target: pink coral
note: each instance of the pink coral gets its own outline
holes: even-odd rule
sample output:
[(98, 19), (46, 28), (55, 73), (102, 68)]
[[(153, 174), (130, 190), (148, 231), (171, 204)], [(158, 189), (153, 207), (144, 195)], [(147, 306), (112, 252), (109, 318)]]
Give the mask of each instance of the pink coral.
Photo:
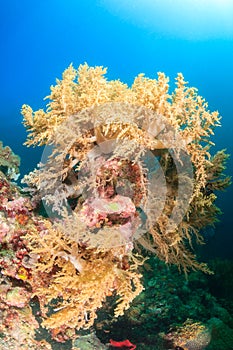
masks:
[(90, 227), (99, 226), (99, 224), (104, 223), (110, 226), (117, 224), (124, 224), (133, 219), (136, 214), (136, 209), (131, 199), (127, 197), (119, 195), (114, 196), (116, 197), (110, 199), (97, 197), (91, 200), (85, 202), (81, 211), (81, 215), (85, 223)]
[(9, 201), (7, 201), (5, 200), (2, 206), (3, 206), (3, 210), (4, 208), (8, 215), (8, 216), (13, 217), (17, 214), (28, 214), (28, 209), (26, 205), (28, 201), (29, 200), (23, 197), (20, 197), (13, 200)]
[[(0, 222), (0, 243), (2, 243), (4, 239), (4, 238), (7, 234), (9, 231), (9, 227), (6, 222)], [(1, 221), (1, 217), (0, 219)]]
[(13, 287), (15, 288), (10, 288), (7, 292), (5, 297), (5, 301), (7, 305), (14, 306), (21, 308), (25, 307), (28, 303), (31, 297), (31, 294), (24, 289), (26, 288), (18, 287)]

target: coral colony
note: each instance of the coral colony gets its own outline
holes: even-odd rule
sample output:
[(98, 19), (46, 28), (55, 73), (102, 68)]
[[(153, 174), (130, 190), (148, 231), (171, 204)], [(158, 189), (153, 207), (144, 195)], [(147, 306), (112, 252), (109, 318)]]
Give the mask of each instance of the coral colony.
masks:
[[(225, 189), (231, 180), (223, 174), (227, 156), (223, 150), (213, 154), (211, 137), (215, 127), (220, 125), (219, 112), (210, 112), (206, 101), (200, 96), (195, 88), (188, 87), (182, 75), (177, 75), (175, 92), (169, 93), (169, 79), (161, 72), (156, 79), (150, 79), (141, 74), (136, 77), (131, 87), (118, 80), (109, 82), (105, 77), (106, 69), (83, 64), (76, 71), (71, 65), (64, 71), (63, 76), (51, 89), (46, 110), (33, 111), (29, 105), (22, 106), (23, 122), (28, 132), (27, 146), (46, 146), (39, 167), (24, 177), (24, 191), (14, 183), (19, 172), (19, 160), (10, 149), (0, 144), (0, 257), (1, 279), (0, 289), (1, 315), (1, 342), (9, 348), (32, 349), (50, 349), (51, 345), (46, 340), (35, 340), (36, 330), (47, 329), (53, 339), (60, 342), (76, 338), (79, 329), (89, 329), (95, 322), (99, 310), (104, 307), (106, 300), (113, 306), (115, 318), (123, 314), (132, 301), (143, 289), (141, 268), (146, 258), (146, 250), (152, 252), (167, 264), (175, 264), (187, 274), (190, 269), (211, 273), (207, 265), (197, 261), (192, 249), (192, 242), (203, 243), (201, 229), (216, 222), (220, 210), (215, 205), (216, 191)], [(127, 346), (132, 349), (137, 348), (128, 340), (110, 340), (109, 348)]]

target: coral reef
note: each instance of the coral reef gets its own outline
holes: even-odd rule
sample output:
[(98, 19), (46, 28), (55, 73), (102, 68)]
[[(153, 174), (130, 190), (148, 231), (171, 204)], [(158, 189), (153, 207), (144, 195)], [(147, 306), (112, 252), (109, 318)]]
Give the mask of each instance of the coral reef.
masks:
[[(41, 167), (24, 178), (38, 200), (42, 199), (45, 205), (62, 216), (64, 208), (72, 201), (79, 217), (71, 215), (69, 220), (80, 222), (80, 216), (83, 212), (91, 215), (92, 222), (100, 220), (97, 224), (99, 228), (96, 242), (105, 241), (107, 225), (115, 215), (113, 226), (119, 230), (119, 212), (92, 211), (97, 199), (103, 197), (98, 205), (104, 206), (111, 202), (118, 193), (118, 188), (126, 183), (129, 187), (127, 196), (132, 200), (138, 220), (135, 226), (134, 220), (129, 220), (128, 225), (133, 232), (125, 243), (135, 240), (154, 252), (161, 259), (167, 262), (176, 264), (186, 272), (191, 268), (210, 272), (206, 264), (197, 262), (194, 255), (187, 247), (192, 245), (195, 238), (199, 244), (204, 242), (199, 229), (214, 224), (220, 211), (215, 205), (216, 191), (226, 188), (230, 183), (230, 178), (223, 175), (227, 156), (223, 150), (212, 156), (210, 150), (213, 144), (210, 138), (215, 127), (220, 125), (220, 118), (218, 112), (209, 112), (207, 101), (198, 95), (197, 89), (188, 87), (181, 73), (177, 74), (175, 91), (169, 94), (169, 79), (162, 73), (158, 73), (158, 79), (150, 79), (141, 74), (136, 77), (131, 87), (119, 81), (108, 81), (105, 76), (106, 70), (102, 67), (90, 67), (85, 63), (75, 70), (72, 65), (64, 71), (62, 79), (57, 81), (57, 85), (51, 87), (47, 110), (34, 111), (27, 104), (22, 107), (25, 125), (29, 133), (26, 145), (52, 145), (52, 153)], [(132, 179), (123, 174), (125, 169), (135, 167), (135, 163), (138, 168), (136, 178)], [(87, 228), (84, 238), (77, 231), (75, 235), (85, 242), (93, 239), (93, 233)], [(113, 169), (117, 162), (122, 162), (117, 171)], [(144, 215), (139, 216), (140, 208)]]
[[(140, 303), (146, 296), (142, 282), (142, 265), (146, 266), (147, 256), (153, 253), (167, 265), (174, 264), (186, 273), (191, 269), (211, 273), (207, 265), (197, 261), (193, 248), (195, 242), (203, 243), (201, 229), (215, 223), (220, 212), (215, 203), (217, 190), (224, 190), (230, 183), (230, 178), (224, 175), (225, 165), (228, 156), (224, 150), (211, 155), (213, 144), (210, 139), (215, 127), (220, 125), (219, 112), (210, 112), (206, 101), (198, 94), (196, 89), (188, 87), (181, 73), (177, 75), (175, 92), (169, 93), (169, 79), (161, 72), (156, 79), (150, 79), (141, 74), (136, 77), (131, 87), (119, 81), (108, 81), (105, 76), (106, 70), (102, 67), (90, 67), (86, 63), (75, 70), (72, 65), (63, 73), (63, 77), (52, 87), (46, 111), (41, 109), (35, 112), (27, 104), (22, 107), (24, 124), (28, 131), (27, 146), (46, 145), (39, 168), (24, 177), (23, 182), (27, 184), (28, 195), (12, 182), (18, 173), (19, 159), (6, 147), (0, 143), (0, 297), (2, 318), (1, 329), (6, 344), (13, 347), (17, 341), (23, 349), (24, 343), (28, 340), (28, 348), (50, 349), (50, 345), (43, 340), (34, 340), (42, 329), (52, 339), (60, 343), (73, 340), (74, 350), (83, 341), (87, 347), (100, 345), (94, 335), (87, 339), (74, 340), (78, 337), (78, 331), (92, 327), (101, 328), (101, 320), (96, 320), (101, 310), (111, 308), (112, 320), (124, 315), (133, 324), (138, 325), (146, 318), (166, 319), (168, 327), (171, 306), (164, 296), (158, 294), (158, 286), (162, 291), (168, 280), (161, 281), (160, 267), (157, 263), (155, 280), (151, 279), (145, 286), (156, 298), (153, 303)], [(172, 346), (188, 349), (201, 349), (208, 344), (209, 328), (200, 324), (193, 316), (194, 321), (179, 320), (184, 325), (172, 333)], [(178, 289), (171, 276), (171, 282), (168, 286), (176, 295)], [(14, 317), (21, 327), (18, 331), (11, 322)], [(177, 298), (176, 306), (187, 308)], [(117, 347), (122, 341), (109, 341)], [(43, 207), (43, 215), (38, 215), (38, 209)], [(129, 309), (134, 299), (136, 307)]]
[(170, 332), (163, 336), (166, 344), (165, 349), (172, 348), (172, 349), (195, 350), (215, 350), (219, 349), (224, 350), (228, 350), (232, 349), (233, 343), (233, 329), (227, 326), (224, 322), (217, 318), (212, 317), (205, 325), (198, 322), (193, 322), (192, 320), (188, 320), (182, 325), (170, 331)]
[[(193, 349), (220, 349), (221, 341), (224, 345), (223, 348), (231, 350), (233, 345), (232, 340), (232, 332), (233, 322), (231, 308), (228, 312), (224, 305), (225, 299), (216, 299), (208, 289), (210, 283), (209, 282), (214, 276), (209, 276), (197, 271), (190, 272), (187, 280), (183, 274), (180, 274), (174, 266), (169, 267), (163, 262), (152, 256), (144, 263), (142, 272), (143, 276), (144, 291), (137, 297), (133, 301), (130, 308), (120, 317), (114, 321), (110, 316), (112, 311), (107, 307), (104, 315), (100, 315), (95, 325), (98, 336), (104, 343), (108, 341), (109, 333), (115, 339), (121, 339), (128, 336), (135, 345), (140, 349), (150, 350), (177, 350), (176, 346), (182, 348)], [(219, 331), (223, 327), (224, 332)], [(190, 337), (188, 342), (188, 333)], [(207, 341), (210, 341), (207, 347)], [(212, 326), (216, 324), (216, 328)]]
[(208, 328), (202, 324), (198, 322), (194, 322), (191, 320), (187, 320), (182, 326), (178, 327), (174, 330), (172, 330), (164, 336), (164, 340), (169, 343), (169, 347), (176, 349), (191, 350), (203, 350), (207, 347), (210, 342), (211, 336), (210, 332)]
[[(65, 223), (58, 222), (53, 225), (49, 220), (36, 214), (30, 198), (22, 195), (19, 187), (9, 181), (5, 174), (0, 172), (1, 191), (0, 224), (0, 298), (2, 314), (1, 321), (1, 329), (4, 334), (3, 338), (6, 344), (10, 345), (18, 342), (17, 346), (22, 346), (27, 340), (29, 349), (40, 345), (39, 341), (33, 341), (37, 331), (41, 324), (29, 305), (32, 301), (36, 304), (39, 314), (43, 319), (42, 326), (49, 329), (52, 338), (60, 342), (64, 342), (69, 339), (76, 338), (75, 330), (81, 328), (89, 328), (93, 323), (96, 317), (96, 312), (108, 297), (112, 296), (115, 304), (115, 316), (122, 315), (136, 295), (140, 294), (143, 288), (140, 281), (141, 276), (137, 269), (143, 262), (139, 255), (129, 253), (126, 245), (120, 246), (103, 251), (97, 248), (92, 248), (83, 243), (72, 240), (68, 235), (64, 235)], [(18, 325), (13, 323), (18, 318)], [(8, 322), (11, 317), (12, 323)]]
[[(96, 310), (100, 308), (107, 297), (112, 295), (119, 296), (115, 310), (115, 316), (122, 315), (129, 306), (130, 302), (141, 292), (143, 288), (140, 282), (141, 275), (137, 272), (137, 265), (141, 263), (132, 257), (133, 263), (130, 262), (130, 257), (126, 256), (124, 248), (120, 247), (103, 252), (96, 249), (88, 249), (86, 245), (76, 243), (64, 235), (58, 224), (56, 230), (47, 224), (48, 228), (41, 233), (36, 230), (29, 233), (25, 237), (31, 250), (35, 254), (40, 257), (38, 262), (32, 273), (32, 278), (38, 281), (38, 275), (41, 276), (40, 286), (32, 283), (33, 292), (39, 299), (41, 305), (46, 305), (50, 307), (50, 316), (46, 317), (46, 310), (44, 315), (45, 319), (42, 325), (50, 329), (65, 326), (67, 328), (89, 328), (93, 323), (96, 317)], [(127, 257), (127, 267), (125, 260)]]
[(20, 158), (16, 155), (13, 152), (9, 146), (7, 146), (3, 147), (3, 144), (0, 140), (0, 171), (4, 173), (9, 179), (13, 180), (17, 180), (19, 174)]
[[(114, 338), (124, 337), (128, 337), (141, 348), (144, 341), (146, 349), (164, 349), (160, 343), (160, 332), (168, 333), (171, 326), (184, 324), (188, 318), (196, 321), (201, 320), (205, 326), (209, 319), (218, 315), (228, 325), (231, 321), (230, 315), (220, 306), (215, 298), (208, 292), (208, 277), (199, 271), (189, 272), (188, 281), (182, 273), (181, 275), (174, 265), (168, 268), (166, 264), (155, 257), (151, 256), (140, 269), (143, 275), (143, 279), (144, 291), (132, 301), (130, 308), (126, 310), (123, 316), (114, 321), (107, 315), (98, 318), (95, 326), (97, 330), (97, 334), (103, 340), (107, 341), (107, 337), (103, 335), (103, 330), (110, 332)], [(111, 315), (111, 310), (107, 309), (106, 313)]]
[(51, 349), (51, 346), (45, 340), (41, 341), (35, 340), (36, 331), (39, 329), (39, 324), (34, 315), (30, 304), (32, 293), (30, 283), (34, 257), (29, 251), (24, 235), (32, 229), (35, 225), (33, 220), (34, 216), (29, 198), (22, 196), (18, 187), (14, 184), (9, 182), (9, 178), (0, 171), (0, 320), (0, 349), (18, 349), (18, 348), (26, 350), (31, 349)]

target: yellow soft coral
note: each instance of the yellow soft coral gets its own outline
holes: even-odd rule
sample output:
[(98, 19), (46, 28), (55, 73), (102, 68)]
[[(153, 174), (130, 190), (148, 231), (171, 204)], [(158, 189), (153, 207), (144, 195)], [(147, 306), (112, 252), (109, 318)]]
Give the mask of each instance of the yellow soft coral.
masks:
[[(215, 127), (221, 125), (218, 111), (210, 112), (204, 98), (198, 95), (198, 89), (188, 86), (181, 73), (177, 74), (175, 91), (169, 93), (169, 80), (164, 73), (158, 73), (157, 79), (150, 79), (139, 73), (130, 87), (118, 80), (108, 81), (105, 76), (107, 68), (99, 67), (90, 67), (85, 63), (76, 70), (72, 65), (67, 68), (56, 85), (52, 86), (46, 111), (41, 110), (35, 111), (25, 104), (22, 109), (24, 124), (29, 132), (26, 145), (42, 145), (53, 144), (55, 149), (47, 164), (27, 177), (26, 182), (40, 193), (40, 197), (62, 216), (62, 206), (66, 201), (75, 199), (78, 203), (75, 210), (79, 210), (85, 200), (82, 196), (82, 190), (95, 191), (97, 186), (95, 177), (88, 166), (88, 161), (95, 169), (95, 147), (99, 147), (105, 154), (110, 153), (114, 159), (129, 159), (132, 164), (138, 163), (141, 173), (138, 179), (142, 189), (142, 198), (147, 218), (146, 226), (147, 232), (140, 233), (135, 240), (157, 254), (159, 258), (169, 263), (175, 263), (186, 272), (189, 268), (200, 269), (208, 273), (207, 265), (196, 262), (195, 255), (187, 248), (192, 246), (193, 237), (199, 244), (203, 242), (200, 231), (205, 226), (214, 224), (220, 211), (215, 205), (216, 195), (213, 191), (226, 188), (230, 183), (230, 178), (222, 176), (227, 155), (222, 151), (211, 157), (211, 138)], [(156, 186), (150, 185), (151, 179), (145, 180), (148, 172), (142, 159), (147, 149), (155, 156), (164, 178), (155, 181)], [(93, 243), (93, 237), (98, 237), (103, 243), (102, 247), (106, 255), (108, 250), (103, 238), (107, 232), (111, 232), (110, 227), (104, 227), (98, 236), (84, 230), (83, 237)], [(54, 255), (51, 261), (63, 261), (65, 257)], [(70, 234), (64, 233), (64, 240), (68, 239)], [(120, 273), (126, 277), (124, 284), (128, 280), (127, 273)], [(110, 180), (106, 178), (102, 174), (106, 184)], [(107, 262), (102, 255), (103, 266)], [(159, 211), (159, 206), (164, 210), (156, 216)], [(79, 244), (78, 238), (71, 238)], [(155, 171), (155, 178), (160, 173)], [(67, 265), (72, 262), (67, 258)], [(101, 296), (98, 306), (103, 301)], [(165, 182), (166, 190), (162, 191)]]
[[(141, 276), (137, 271), (138, 265), (143, 263), (143, 259), (139, 260), (136, 256), (127, 257), (124, 247), (116, 247), (103, 252), (95, 248), (90, 249), (85, 244), (77, 243), (66, 235), (64, 235), (62, 226), (58, 223), (55, 228), (47, 220), (43, 220), (46, 229), (42, 234), (36, 230), (32, 230), (29, 234), (25, 236), (32, 251), (39, 258), (32, 272), (31, 283), (34, 293), (39, 299), (44, 319), (42, 325), (47, 328), (55, 328), (64, 326), (71, 328), (89, 328), (97, 317), (96, 313), (102, 306), (108, 296), (113, 296), (116, 300), (115, 316), (122, 315), (125, 309), (129, 308), (130, 302), (141, 292), (143, 288), (140, 281)], [(45, 306), (50, 306), (50, 315), (47, 317)], [(38, 276), (42, 277), (41, 283), (38, 286)]]
[(109, 81), (105, 78), (106, 68), (100, 67), (89, 67), (86, 63), (75, 70), (71, 64), (64, 72), (61, 80), (57, 80), (57, 85), (51, 87), (51, 94), (46, 97), (50, 100), (46, 111), (40, 110), (33, 112), (29, 106), (23, 104), (22, 113), (24, 117), (24, 124), (30, 133), (26, 142), (28, 146), (37, 144), (41, 145), (53, 142), (54, 133), (59, 125), (72, 115), (84, 109), (92, 106), (99, 105), (109, 102), (126, 102), (149, 108), (158, 114), (164, 116), (168, 121), (180, 134), (182, 139), (186, 142), (188, 151), (195, 167), (196, 179), (194, 194), (198, 195), (200, 188), (205, 186), (206, 182), (206, 173), (205, 169), (210, 157), (209, 148), (211, 144), (209, 138), (213, 133), (214, 127), (219, 126), (220, 119), (218, 112), (210, 112), (206, 101), (200, 96), (195, 88), (189, 88), (181, 73), (179, 73), (176, 79), (176, 83), (177, 87), (173, 93), (169, 95), (169, 79), (162, 73), (158, 73), (158, 79), (150, 79), (141, 74), (136, 77), (131, 88), (119, 81)]

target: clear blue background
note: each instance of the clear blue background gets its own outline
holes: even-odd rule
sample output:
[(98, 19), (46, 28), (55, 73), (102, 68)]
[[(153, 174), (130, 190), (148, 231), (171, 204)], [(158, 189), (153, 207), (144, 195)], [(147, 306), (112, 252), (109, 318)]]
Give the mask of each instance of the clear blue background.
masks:
[[(0, 118), (0, 139), (22, 157), (21, 173), (26, 173), (33, 169), (40, 159), (41, 149), (26, 148), (22, 145), (26, 138), (25, 130), (21, 123), (22, 119), (20, 112), (22, 104), (29, 104), (35, 110), (45, 105), (43, 98), (49, 94), (49, 88), (72, 61), (76, 69), (79, 64), (86, 62), (90, 65), (99, 65), (108, 66), (108, 79), (120, 79), (130, 85), (137, 74), (143, 71), (147, 76), (156, 77), (157, 71), (163, 71), (173, 81), (178, 72), (182, 72), (190, 85), (198, 88), (201, 95), (205, 97), (211, 110), (219, 110), (222, 116), (222, 127), (217, 129), (215, 137), (216, 149), (226, 148), (232, 154), (233, 120), (233, 87), (233, 6), (225, 0), (215, 8), (209, 4), (205, 9), (201, 1), (177, 0), (153, 1), (153, 7), (150, 1), (130, 1), (52, 0), (31, 1), (27, 0), (1, 1), (0, 12), (0, 31), (1, 35), (0, 48), (1, 91), (0, 96), (1, 107)], [(233, 242), (232, 233), (233, 229), (232, 198), (232, 187), (220, 197), (218, 202), (224, 212), (214, 237), (205, 249), (209, 255), (221, 255), (228, 257), (233, 255)], [(233, 159), (228, 162), (228, 173), (232, 173)]]

